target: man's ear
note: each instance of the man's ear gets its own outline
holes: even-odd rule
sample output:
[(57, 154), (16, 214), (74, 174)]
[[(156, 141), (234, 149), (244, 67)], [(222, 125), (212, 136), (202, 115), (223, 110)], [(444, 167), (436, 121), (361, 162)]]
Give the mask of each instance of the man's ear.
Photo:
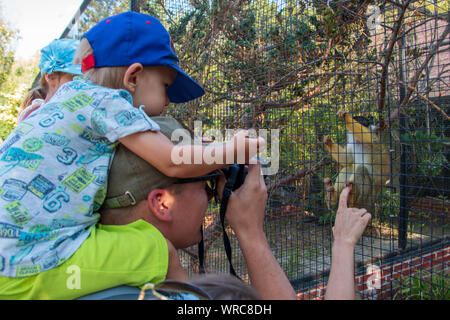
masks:
[(154, 189), (148, 194), (147, 201), (149, 208), (153, 213), (156, 218), (162, 221), (168, 222), (172, 221), (173, 217), (171, 211), (173, 202), (173, 198), (171, 194), (167, 190), (163, 189)]
[(143, 65), (139, 63), (135, 63), (130, 66), (127, 69), (124, 75), (123, 82), (124, 88), (131, 93), (134, 93), (139, 79), (139, 77), (142, 73), (144, 69)]

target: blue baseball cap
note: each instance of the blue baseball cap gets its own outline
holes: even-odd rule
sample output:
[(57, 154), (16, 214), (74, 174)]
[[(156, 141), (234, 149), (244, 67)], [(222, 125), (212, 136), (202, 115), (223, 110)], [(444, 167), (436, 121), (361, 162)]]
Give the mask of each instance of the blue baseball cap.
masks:
[(50, 44), (45, 47), (41, 49), (41, 57), (39, 65), (40, 70), (42, 75), (46, 73), (50, 74), (54, 71), (64, 72), (76, 75), (82, 75), (81, 66), (80, 64), (74, 64), (73, 61), (76, 51), (79, 45), (80, 41), (71, 39), (54, 39)]
[(173, 83), (167, 90), (167, 94), (171, 102), (176, 103), (186, 102), (197, 98), (201, 96), (205, 93), (202, 87), (184, 72), (180, 67), (178, 57), (176, 56), (172, 40), (169, 34), (160, 21), (153, 17), (145, 14), (133, 12), (127, 12), (106, 18), (96, 25), (84, 35), (90, 44), (94, 53), (84, 58), (82, 62), (82, 71), (84, 72), (92, 68), (123, 66), (129, 66), (135, 63), (140, 63), (144, 66), (168, 66), (177, 71), (177, 75)]

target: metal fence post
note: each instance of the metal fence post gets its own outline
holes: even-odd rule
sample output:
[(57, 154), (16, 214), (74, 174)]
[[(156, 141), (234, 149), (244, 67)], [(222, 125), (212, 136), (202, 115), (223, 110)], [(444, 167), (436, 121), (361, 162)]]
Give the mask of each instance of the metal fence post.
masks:
[(139, 12), (140, 12), (140, 0), (130, 0), (130, 11)]
[[(401, 250), (405, 250), (407, 243), (407, 238), (408, 216), (409, 206), (408, 197), (409, 193), (408, 182), (408, 164), (409, 146), (406, 142), (404, 144), (401, 137), (401, 146), (400, 171), (400, 203), (399, 214), (398, 237), (398, 245)], [(407, 72), (406, 68), (403, 64), (406, 58), (405, 39), (404, 27), (402, 27), (402, 32), (399, 51), (399, 75), (401, 82), (399, 86), (399, 101), (401, 102), (405, 98), (407, 91), (406, 87), (402, 84), (406, 81), (405, 73)], [(399, 121), (400, 126), (399, 129), (400, 137), (407, 133), (407, 122), (406, 115), (401, 113)]]

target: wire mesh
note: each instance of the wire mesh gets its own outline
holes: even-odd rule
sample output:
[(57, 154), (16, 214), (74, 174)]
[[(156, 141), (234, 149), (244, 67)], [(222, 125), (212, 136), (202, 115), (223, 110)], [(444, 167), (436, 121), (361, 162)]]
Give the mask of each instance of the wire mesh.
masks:
[[(67, 36), (77, 38), (102, 18), (131, 8), (158, 17), (170, 32), (183, 68), (204, 86), (206, 93), (201, 99), (185, 104), (172, 106), (169, 113), (193, 129), (195, 121), (201, 121), (202, 130), (217, 129), (225, 135), (225, 129), (268, 129), (268, 150), (276, 147), (276, 129), (279, 133), (279, 167), (276, 174), (265, 176), (269, 194), (264, 228), (272, 250), (297, 291), (308, 293), (327, 282), (331, 261), (332, 229), (336, 208), (332, 203), (345, 181), (353, 181), (353, 203), (367, 208), (373, 216), (355, 251), (356, 272), (367, 276), (371, 265), (382, 269), (381, 282), (370, 286), (366, 277), (359, 283), (363, 298), (429, 298), (448, 299), (449, 281), (448, 277), (449, 217), (449, 113), (450, 109), (449, 70), (449, 1), (399, 1), (191, 0), (129, 1), (93, 0), (80, 15)], [(210, 272), (228, 272), (228, 264), (221, 240), (217, 206), (211, 204), (205, 221), (206, 265)], [(240, 277), (248, 281), (247, 270), (232, 230), (227, 229), (233, 245), (233, 263)], [(195, 248), (188, 248), (182, 255), (186, 267), (196, 273), (197, 263)], [(419, 265), (401, 262), (409, 257), (421, 259)], [(420, 257), (431, 250), (437, 252), (430, 261)]]

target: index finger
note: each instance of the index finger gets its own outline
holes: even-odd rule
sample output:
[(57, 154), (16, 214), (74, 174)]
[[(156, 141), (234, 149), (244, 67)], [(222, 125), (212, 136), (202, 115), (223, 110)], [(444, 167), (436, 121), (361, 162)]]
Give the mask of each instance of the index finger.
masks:
[(263, 172), (262, 167), (262, 163), (259, 159), (255, 158), (253, 158), (255, 161), (255, 165), (256, 163), (259, 174), (259, 181), (261, 186), (265, 186), (265, 184)]
[(339, 201), (338, 212), (339, 212), (343, 209), (344, 209), (348, 208), (347, 204), (348, 202), (348, 198), (352, 188), (351, 185), (352, 184), (348, 184), (343, 190), (341, 193)]
[(261, 163), (258, 161), (255, 162), (257, 163), (252, 163), (248, 164), (248, 176), (253, 176), (255, 177), (261, 173)]

